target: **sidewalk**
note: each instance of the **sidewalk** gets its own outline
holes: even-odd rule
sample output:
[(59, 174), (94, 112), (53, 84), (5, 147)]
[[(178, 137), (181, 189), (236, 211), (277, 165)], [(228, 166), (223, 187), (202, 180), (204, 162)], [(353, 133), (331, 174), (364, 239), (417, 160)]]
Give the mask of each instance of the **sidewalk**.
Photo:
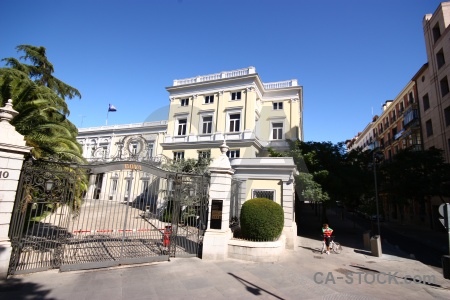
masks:
[[(417, 261), (386, 255), (380, 258), (373, 257), (358, 249), (344, 247), (342, 254), (323, 255), (314, 253), (310, 250), (317, 246), (317, 239), (299, 238), (300, 245), (296, 251), (289, 251), (278, 263), (255, 263), (229, 259), (224, 261), (205, 261), (195, 258), (179, 258), (166, 262), (138, 266), (60, 273), (56, 270), (26, 275), (14, 276), (5, 281), (0, 281), (0, 299), (90, 299), (124, 299), (128, 300), (139, 299), (274, 299), (391, 299), (395, 297), (406, 299), (450, 299), (450, 281), (443, 279), (439, 273)], [(412, 282), (409, 278), (415, 277), (419, 282)]]
[(319, 237), (321, 225), (312, 210), (305, 210), (298, 223), (299, 232), (302, 236), (298, 237), (299, 247), (294, 251), (288, 251), (277, 263), (258, 263), (229, 259), (222, 261), (207, 261), (196, 258), (175, 258), (168, 262), (104, 269), (60, 273), (56, 270), (12, 277), (0, 282), (0, 299), (74, 299), (78, 300), (113, 299), (225, 299), (391, 299), (395, 298), (410, 299), (450, 299), (450, 281), (443, 278), (442, 273), (415, 260), (396, 255), (396, 249), (383, 249), (383, 257), (372, 257), (369, 252), (362, 249), (362, 230), (349, 221), (338, 222), (339, 215), (329, 215), (330, 224), (336, 232), (336, 241), (342, 243), (343, 249), (342, 254), (318, 254), (311, 250), (322, 246)]

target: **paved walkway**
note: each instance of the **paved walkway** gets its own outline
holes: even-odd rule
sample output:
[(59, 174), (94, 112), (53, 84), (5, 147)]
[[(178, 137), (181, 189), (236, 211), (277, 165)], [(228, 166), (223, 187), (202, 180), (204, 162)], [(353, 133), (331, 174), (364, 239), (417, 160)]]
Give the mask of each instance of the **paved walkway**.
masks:
[(299, 220), (299, 245), (296, 251), (290, 251), (277, 263), (254, 263), (230, 259), (223, 261), (206, 261), (195, 258), (177, 258), (167, 262), (117, 268), (60, 273), (56, 270), (12, 277), (4, 281), (0, 281), (0, 299), (111, 299), (228, 299), (385, 299), (450, 299), (450, 280), (443, 279), (442, 272), (414, 260), (405, 257), (404, 253), (396, 253), (397, 248), (383, 248), (383, 257), (374, 257), (362, 249), (362, 228), (355, 227), (352, 222), (339, 222), (330, 215), (330, 222), (338, 233), (335, 238), (344, 246), (343, 253), (330, 255), (313, 253), (312, 249), (319, 247), (321, 243), (315, 231), (319, 220), (310, 212)]

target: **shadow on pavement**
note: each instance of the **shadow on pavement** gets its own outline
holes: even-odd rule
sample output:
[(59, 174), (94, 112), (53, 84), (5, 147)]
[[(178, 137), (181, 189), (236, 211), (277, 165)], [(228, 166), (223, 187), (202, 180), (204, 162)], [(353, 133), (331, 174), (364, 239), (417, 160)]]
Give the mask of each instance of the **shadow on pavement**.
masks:
[(56, 300), (56, 298), (47, 297), (51, 290), (47, 289), (42, 289), (42, 286), (38, 284), (29, 282), (24, 282), (19, 278), (11, 278), (0, 281), (0, 299), (37, 299)]
[(248, 291), (253, 294), (257, 296), (262, 296), (263, 294), (264, 293), (269, 295), (274, 298), (279, 299), (284, 299), (280, 297), (246, 280), (232, 273), (228, 273), (229, 275), (233, 277), (245, 286), (247, 290)]

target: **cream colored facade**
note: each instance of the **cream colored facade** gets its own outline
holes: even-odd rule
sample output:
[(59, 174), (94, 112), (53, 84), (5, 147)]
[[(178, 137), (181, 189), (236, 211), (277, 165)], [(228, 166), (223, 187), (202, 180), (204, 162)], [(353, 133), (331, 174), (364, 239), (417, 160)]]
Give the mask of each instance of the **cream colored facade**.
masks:
[(288, 149), (287, 139), (294, 140), (303, 140), (303, 89), (295, 80), (267, 83), (262, 82), (254, 67), (242, 69), (178, 80), (174, 80), (173, 86), (166, 88), (169, 93), (170, 105), (168, 120), (167, 133), (162, 146), (164, 155), (170, 158), (197, 158), (205, 152), (213, 158), (220, 156), (218, 147), (225, 140), (230, 149), (228, 156), (232, 158), (236, 157), (249, 158), (267, 156), (267, 147), (282, 150)]
[(134, 157), (149, 160), (156, 160), (161, 158), (162, 150), (160, 143), (163, 139), (167, 126), (167, 120), (161, 121), (130, 124), (105, 126), (78, 129), (77, 141), (82, 145), (83, 151), (83, 157), (89, 161), (87, 162), (107, 161)]
[(428, 62), (426, 71), (421, 78), (417, 78), (419, 95), (421, 101), (421, 120), (423, 131), (425, 148), (436, 147), (445, 151), (445, 160), (450, 163), (450, 62), (450, 2), (444, 2), (439, 5), (434, 14), (427, 14), (423, 20), (423, 26)]
[(160, 143), (164, 136), (167, 126), (167, 121), (157, 121), (132, 124), (116, 125), (87, 128), (80, 128), (77, 140), (82, 146), (83, 150), (83, 156), (89, 163), (98, 164), (106, 162), (123, 161), (126, 167), (130, 171), (109, 171), (91, 176), (89, 180), (89, 186), (86, 197), (89, 199), (106, 199), (114, 201), (133, 201), (141, 194), (150, 192), (157, 195), (158, 185), (154, 184), (157, 176), (144, 172), (132, 172), (134, 165), (126, 162), (129, 161), (149, 161), (158, 164), (168, 161), (162, 154), (162, 149)]

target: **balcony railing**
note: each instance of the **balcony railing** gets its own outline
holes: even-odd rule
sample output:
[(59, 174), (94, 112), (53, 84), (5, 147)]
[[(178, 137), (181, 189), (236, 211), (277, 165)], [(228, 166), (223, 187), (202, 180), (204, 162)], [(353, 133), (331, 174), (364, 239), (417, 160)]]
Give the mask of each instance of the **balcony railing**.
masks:
[(111, 125), (95, 127), (78, 128), (78, 132), (83, 132), (93, 130), (106, 130), (117, 129), (138, 128), (150, 126), (158, 126), (167, 125), (168, 121), (166, 120), (162, 120), (164, 121), (155, 121), (151, 122), (135, 123), (129, 124), (115, 125)]
[(298, 83), (296, 79), (294, 79), (292, 80), (281, 81), (277, 82), (263, 83), (265, 89), (276, 89), (290, 87), (294, 86), (298, 86)]
[(226, 71), (218, 73), (199, 76), (183, 79), (177, 79), (173, 81), (173, 86), (176, 86), (189, 84), (198, 83), (202, 82), (228, 78), (242, 76), (256, 73), (256, 69), (253, 67), (249, 67), (247, 68), (229, 71)]
[[(173, 82), (173, 86), (185, 85), (210, 81), (229, 78), (243, 76), (256, 73), (256, 69), (253, 67), (247, 67), (249, 68), (240, 69), (205, 75), (182, 79), (175, 79)], [(291, 79), (293, 80), (288, 80), (275, 82), (263, 83), (263, 85), (266, 90), (273, 89), (288, 88), (286, 87), (298, 86), (298, 83), (296, 79)]]

